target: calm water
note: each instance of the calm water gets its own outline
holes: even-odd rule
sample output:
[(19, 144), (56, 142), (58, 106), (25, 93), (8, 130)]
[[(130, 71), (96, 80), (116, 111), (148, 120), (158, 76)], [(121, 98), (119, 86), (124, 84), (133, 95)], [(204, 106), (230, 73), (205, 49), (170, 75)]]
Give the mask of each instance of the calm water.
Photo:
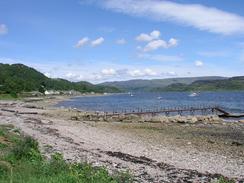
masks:
[(74, 98), (68, 101), (61, 102), (56, 106), (69, 108), (67, 107), (77, 108), (82, 110), (95, 111), (104, 111), (108, 112), (115, 111), (121, 112), (123, 110), (137, 110), (138, 108), (143, 109), (171, 108), (175, 107), (192, 106), (209, 106), (218, 105), (231, 112), (240, 113), (244, 113), (244, 91), (242, 92), (202, 92), (198, 95), (194, 97), (189, 97), (190, 93), (186, 92), (175, 92), (153, 93), (133, 93), (133, 97), (129, 94), (120, 94), (100, 96), (84, 97), (80, 97)]

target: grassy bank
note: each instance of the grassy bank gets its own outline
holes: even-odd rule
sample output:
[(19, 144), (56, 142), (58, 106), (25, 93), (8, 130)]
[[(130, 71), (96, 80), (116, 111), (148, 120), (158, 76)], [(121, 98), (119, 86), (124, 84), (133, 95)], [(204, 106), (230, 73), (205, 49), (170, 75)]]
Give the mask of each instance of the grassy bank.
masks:
[(56, 153), (52, 155), (51, 160), (46, 160), (42, 155), (39, 150), (37, 141), (36, 141), (30, 137), (23, 136), (18, 129), (16, 129), (12, 126), (0, 126), (0, 182), (3, 183), (90, 183), (117, 183), (132, 182), (131, 176), (126, 172), (119, 172), (114, 175), (110, 175), (105, 168), (97, 167), (92, 167), (91, 165), (82, 163), (77, 163), (73, 164), (65, 162), (61, 154)]

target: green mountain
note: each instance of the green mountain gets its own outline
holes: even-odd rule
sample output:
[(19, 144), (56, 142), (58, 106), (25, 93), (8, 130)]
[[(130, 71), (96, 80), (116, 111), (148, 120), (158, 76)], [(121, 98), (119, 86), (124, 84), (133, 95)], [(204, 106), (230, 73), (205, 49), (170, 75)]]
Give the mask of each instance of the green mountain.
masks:
[(96, 92), (100, 93), (105, 92), (120, 92), (117, 88), (110, 86), (100, 86), (94, 85), (88, 82), (80, 81), (82, 82), (71, 82), (67, 80), (61, 79), (52, 79), (47, 77), (43, 74), (32, 68), (21, 64), (11, 64), (13, 65), (5, 64), (0, 64), (0, 93), (10, 93), (14, 94), (19, 93), (25, 91), (37, 91), (52, 90), (75, 90), (81, 92)]
[(236, 91), (240, 90), (244, 90), (244, 76), (240, 76), (238, 77), (234, 77), (226, 79), (222, 80), (224, 79), (218, 80), (220, 79), (214, 80), (206, 80), (196, 81), (190, 84), (184, 84), (178, 83), (169, 85), (166, 87), (159, 88), (155, 88), (154, 91), (225, 91), (232, 90), (232, 91), (236, 90)]
[(171, 85), (178, 84), (188, 85), (196, 81), (207, 80), (209, 81), (214, 80), (223, 80), (227, 78), (215, 76), (210, 76), (208, 77), (195, 77), (175, 78), (162, 79), (142, 80), (140, 79), (136, 80), (122, 81), (108, 82), (102, 83), (99, 85), (104, 86), (112, 86), (118, 88), (123, 91), (154, 91), (161, 90), (166, 87)]

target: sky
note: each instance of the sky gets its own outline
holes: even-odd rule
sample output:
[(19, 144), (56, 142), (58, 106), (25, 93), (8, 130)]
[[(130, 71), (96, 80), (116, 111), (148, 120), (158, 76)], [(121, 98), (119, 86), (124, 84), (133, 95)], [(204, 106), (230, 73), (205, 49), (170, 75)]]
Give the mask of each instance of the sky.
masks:
[(0, 0), (0, 63), (21, 63), (34, 68), (52, 78), (63, 78), (72, 81), (84, 80), (94, 83), (99, 83), (107, 81), (138, 79), (149, 79), (179, 77), (208, 76), (230, 76), (244, 75), (244, 0), (238, 0), (233, 1), (227, 0), (138, 0), (22, 0)]

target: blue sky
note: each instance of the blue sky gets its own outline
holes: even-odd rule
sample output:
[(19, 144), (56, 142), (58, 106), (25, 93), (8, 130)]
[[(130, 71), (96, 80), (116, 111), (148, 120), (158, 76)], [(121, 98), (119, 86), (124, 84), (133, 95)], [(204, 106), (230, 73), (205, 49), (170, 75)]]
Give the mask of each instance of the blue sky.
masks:
[(141, 78), (146, 79), (176, 77), (204, 76), (211, 75), (227, 76), (244, 75), (244, 0), (237, 0), (233, 1), (225, 0), (174, 0), (170, 1), (158, 0), (44, 0), (0, 0), (0, 63), (22, 63), (35, 68), (50, 77), (59, 77), (74, 81), (85, 80), (95, 83), (106, 81), (136, 79)]

